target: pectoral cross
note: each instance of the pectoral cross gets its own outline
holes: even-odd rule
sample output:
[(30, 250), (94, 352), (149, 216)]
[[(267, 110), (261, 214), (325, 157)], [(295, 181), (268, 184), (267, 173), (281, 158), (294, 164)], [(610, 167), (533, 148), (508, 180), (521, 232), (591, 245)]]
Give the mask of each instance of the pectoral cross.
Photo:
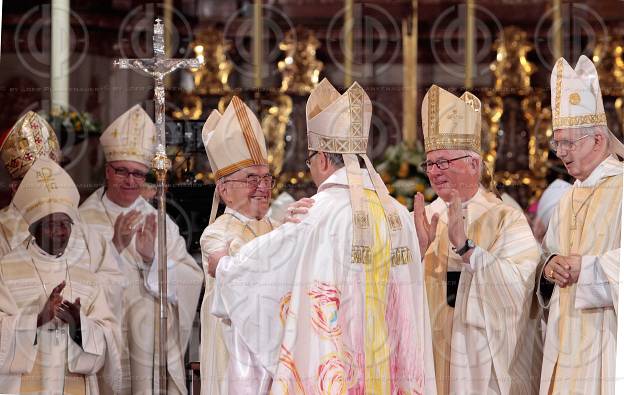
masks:
[(154, 373), (154, 393), (166, 393), (167, 385), (167, 308), (167, 290), (166, 223), (165, 182), (171, 163), (167, 156), (165, 148), (165, 99), (164, 80), (165, 76), (178, 69), (198, 68), (202, 63), (197, 59), (165, 59), (164, 26), (159, 18), (154, 23), (153, 40), (154, 57), (143, 59), (119, 59), (114, 61), (114, 65), (122, 69), (132, 69), (153, 78), (155, 82), (155, 117), (157, 133), (157, 143), (156, 152), (152, 164), (157, 179), (158, 221), (158, 246), (157, 251), (159, 279), (159, 318), (156, 323), (157, 343), (155, 340), (155, 349), (158, 354), (157, 367), (158, 374)]

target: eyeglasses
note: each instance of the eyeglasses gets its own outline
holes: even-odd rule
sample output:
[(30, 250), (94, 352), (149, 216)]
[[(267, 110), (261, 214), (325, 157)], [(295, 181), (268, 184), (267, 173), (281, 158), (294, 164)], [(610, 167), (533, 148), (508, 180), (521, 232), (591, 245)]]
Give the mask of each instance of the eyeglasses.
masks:
[(564, 149), (567, 151), (574, 151), (576, 148), (576, 143), (581, 140), (589, 136), (588, 134), (587, 134), (573, 140), (557, 140), (551, 139), (549, 142), (550, 147), (553, 152), (557, 153), (558, 149)]
[(309, 168), (311, 167), (311, 159), (321, 151), (316, 151), (309, 155), (305, 161), (306, 166)]
[(467, 158), (471, 156), (469, 155), (463, 156), (451, 159), (440, 159), (436, 161), (426, 161), (422, 162), (419, 166), (423, 171), (428, 172), (432, 170), (434, 165), (438, 167), (439, 170), (446, 170), (450, 167), (450, 163), (457, 160)]
[(132, 171), (126, 168), (122, 167), (117, 168), (110, 164), (108, 165), (112, 168), (116, 175), (125, 178), (131, 176), (136, 179), (139, 180), (144, 181), (148, 174), (140, 171)]
[(240, 183), (246, 183), (248, 188), (255, 189), (260, 186), (272, 188), (274, 187), (276, 182), (275, 178), (272, 175), (268, 174), (263, 176), (253, 175), (249, 175), (244, 179), (227, 179), (222, 182), (225, 183), (235, 182)]

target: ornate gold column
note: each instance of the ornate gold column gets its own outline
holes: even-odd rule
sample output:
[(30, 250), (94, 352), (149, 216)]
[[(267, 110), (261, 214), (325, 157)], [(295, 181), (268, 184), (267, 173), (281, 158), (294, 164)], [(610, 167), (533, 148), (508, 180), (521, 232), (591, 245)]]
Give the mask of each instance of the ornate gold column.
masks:
[(263, 38), (263, 19), (262, 0), (254, 0), (253, 19), (253, 74), (254, 86), (257, 90), (262, 87), (262, 82)]
[(345, 0), (345, 12), (343, 29), (344, 49), (344, 86), (349, 87), (352, 83), (353, 47), (353, 31), (354, 27), (353, 8), (353, 0)]
[(475, 55), (474, 53), (475, 49), (475, 36), (474, 13), (474, 0), (466, 0), (466, 25), (465, 48), (465, 88), (468, 90), (473, 88), (473, 83)]
[(417, 0), (412, 0), (412, 10), (411, 15), (403, 19), (402, 24), (403, 58), (403, 141), (411, 148), (415, 147), (417, 140), (418, 111), (417, 106), (418, 86), (417, 82), (418, 28), (418, 14), (417, 10), (418, 4)]

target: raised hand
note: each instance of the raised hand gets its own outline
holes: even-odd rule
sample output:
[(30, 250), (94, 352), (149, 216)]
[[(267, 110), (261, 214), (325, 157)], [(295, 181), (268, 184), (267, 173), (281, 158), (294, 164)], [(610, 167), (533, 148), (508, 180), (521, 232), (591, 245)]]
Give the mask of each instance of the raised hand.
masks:
[(136, 232), (136, 239), (135, 243), (136, 249), (145, 264), (151, 264), (154, 258), (155, 252), (155, 241), (157, 230), (156, 215), (152, 213), (146, 217), (143, 226), (139, 226)]
[(467, 238), (465, 231), (465, 221), (463, 215), (461, 204), (461, 200), (457, 191), (453, 191), (451, 195), (451, 200), (448, 212), (448, 235), (451, 245), (458, 249), (465, 245)]
[(428, 221), (425, 210), (424, 197), (419, 191), (414, 197), (414, 209), (413, 213), (416, 230), (418, 238), (421, 255), (423, 258), (429, 246), (433, 241), (435, 239), (437, 226), (439, 218), (438, 214), (434, 214), (431, 219), (431, 222)]
[(58, 307), (56, 311), (56, 317), (63, 322), (69, 325), (70, 329), (73, 330), (80, 329), (81, 326), (80, 321), (80, 298), (76, 298), (74, 304), (64, 299)]
[(310, 198), (303, 198), (299, 200), (290, 204), (287, 209), (288, 215), (284, 222), (296, 223), (300, 223), (301, 219), (296, 217), (299, 215), (307, 214), (307, 213), (314, 203), (314, 200)]
[(56, 312), (58, 308), (61, 304), (63, 300), (61, 293), (64, 288), (66, 284), (65, 280), (53, 289), (37, 318), (37, 327), (39, 327), (54, 319), (56, 316)]
[(132, 210), (128, 212), (120, 214), (117, 218), (114, 225), (114, 233), (112, 241), (118, 252), (121, 254), (130, 243), (136, 231), (137, 226), (140, 221), (142, 216), (140, 212), (136, 210)]

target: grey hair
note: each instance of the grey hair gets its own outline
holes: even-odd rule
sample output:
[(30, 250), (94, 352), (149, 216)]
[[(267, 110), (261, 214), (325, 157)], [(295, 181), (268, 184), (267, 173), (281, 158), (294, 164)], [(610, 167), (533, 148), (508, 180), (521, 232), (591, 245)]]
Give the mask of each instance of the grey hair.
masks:
[(338, 153), (330, 153), (324, 152), (324, 154), (329, 162), (335, 167), (337, 168), (341, 168), (345, 166), (342, 154)]

